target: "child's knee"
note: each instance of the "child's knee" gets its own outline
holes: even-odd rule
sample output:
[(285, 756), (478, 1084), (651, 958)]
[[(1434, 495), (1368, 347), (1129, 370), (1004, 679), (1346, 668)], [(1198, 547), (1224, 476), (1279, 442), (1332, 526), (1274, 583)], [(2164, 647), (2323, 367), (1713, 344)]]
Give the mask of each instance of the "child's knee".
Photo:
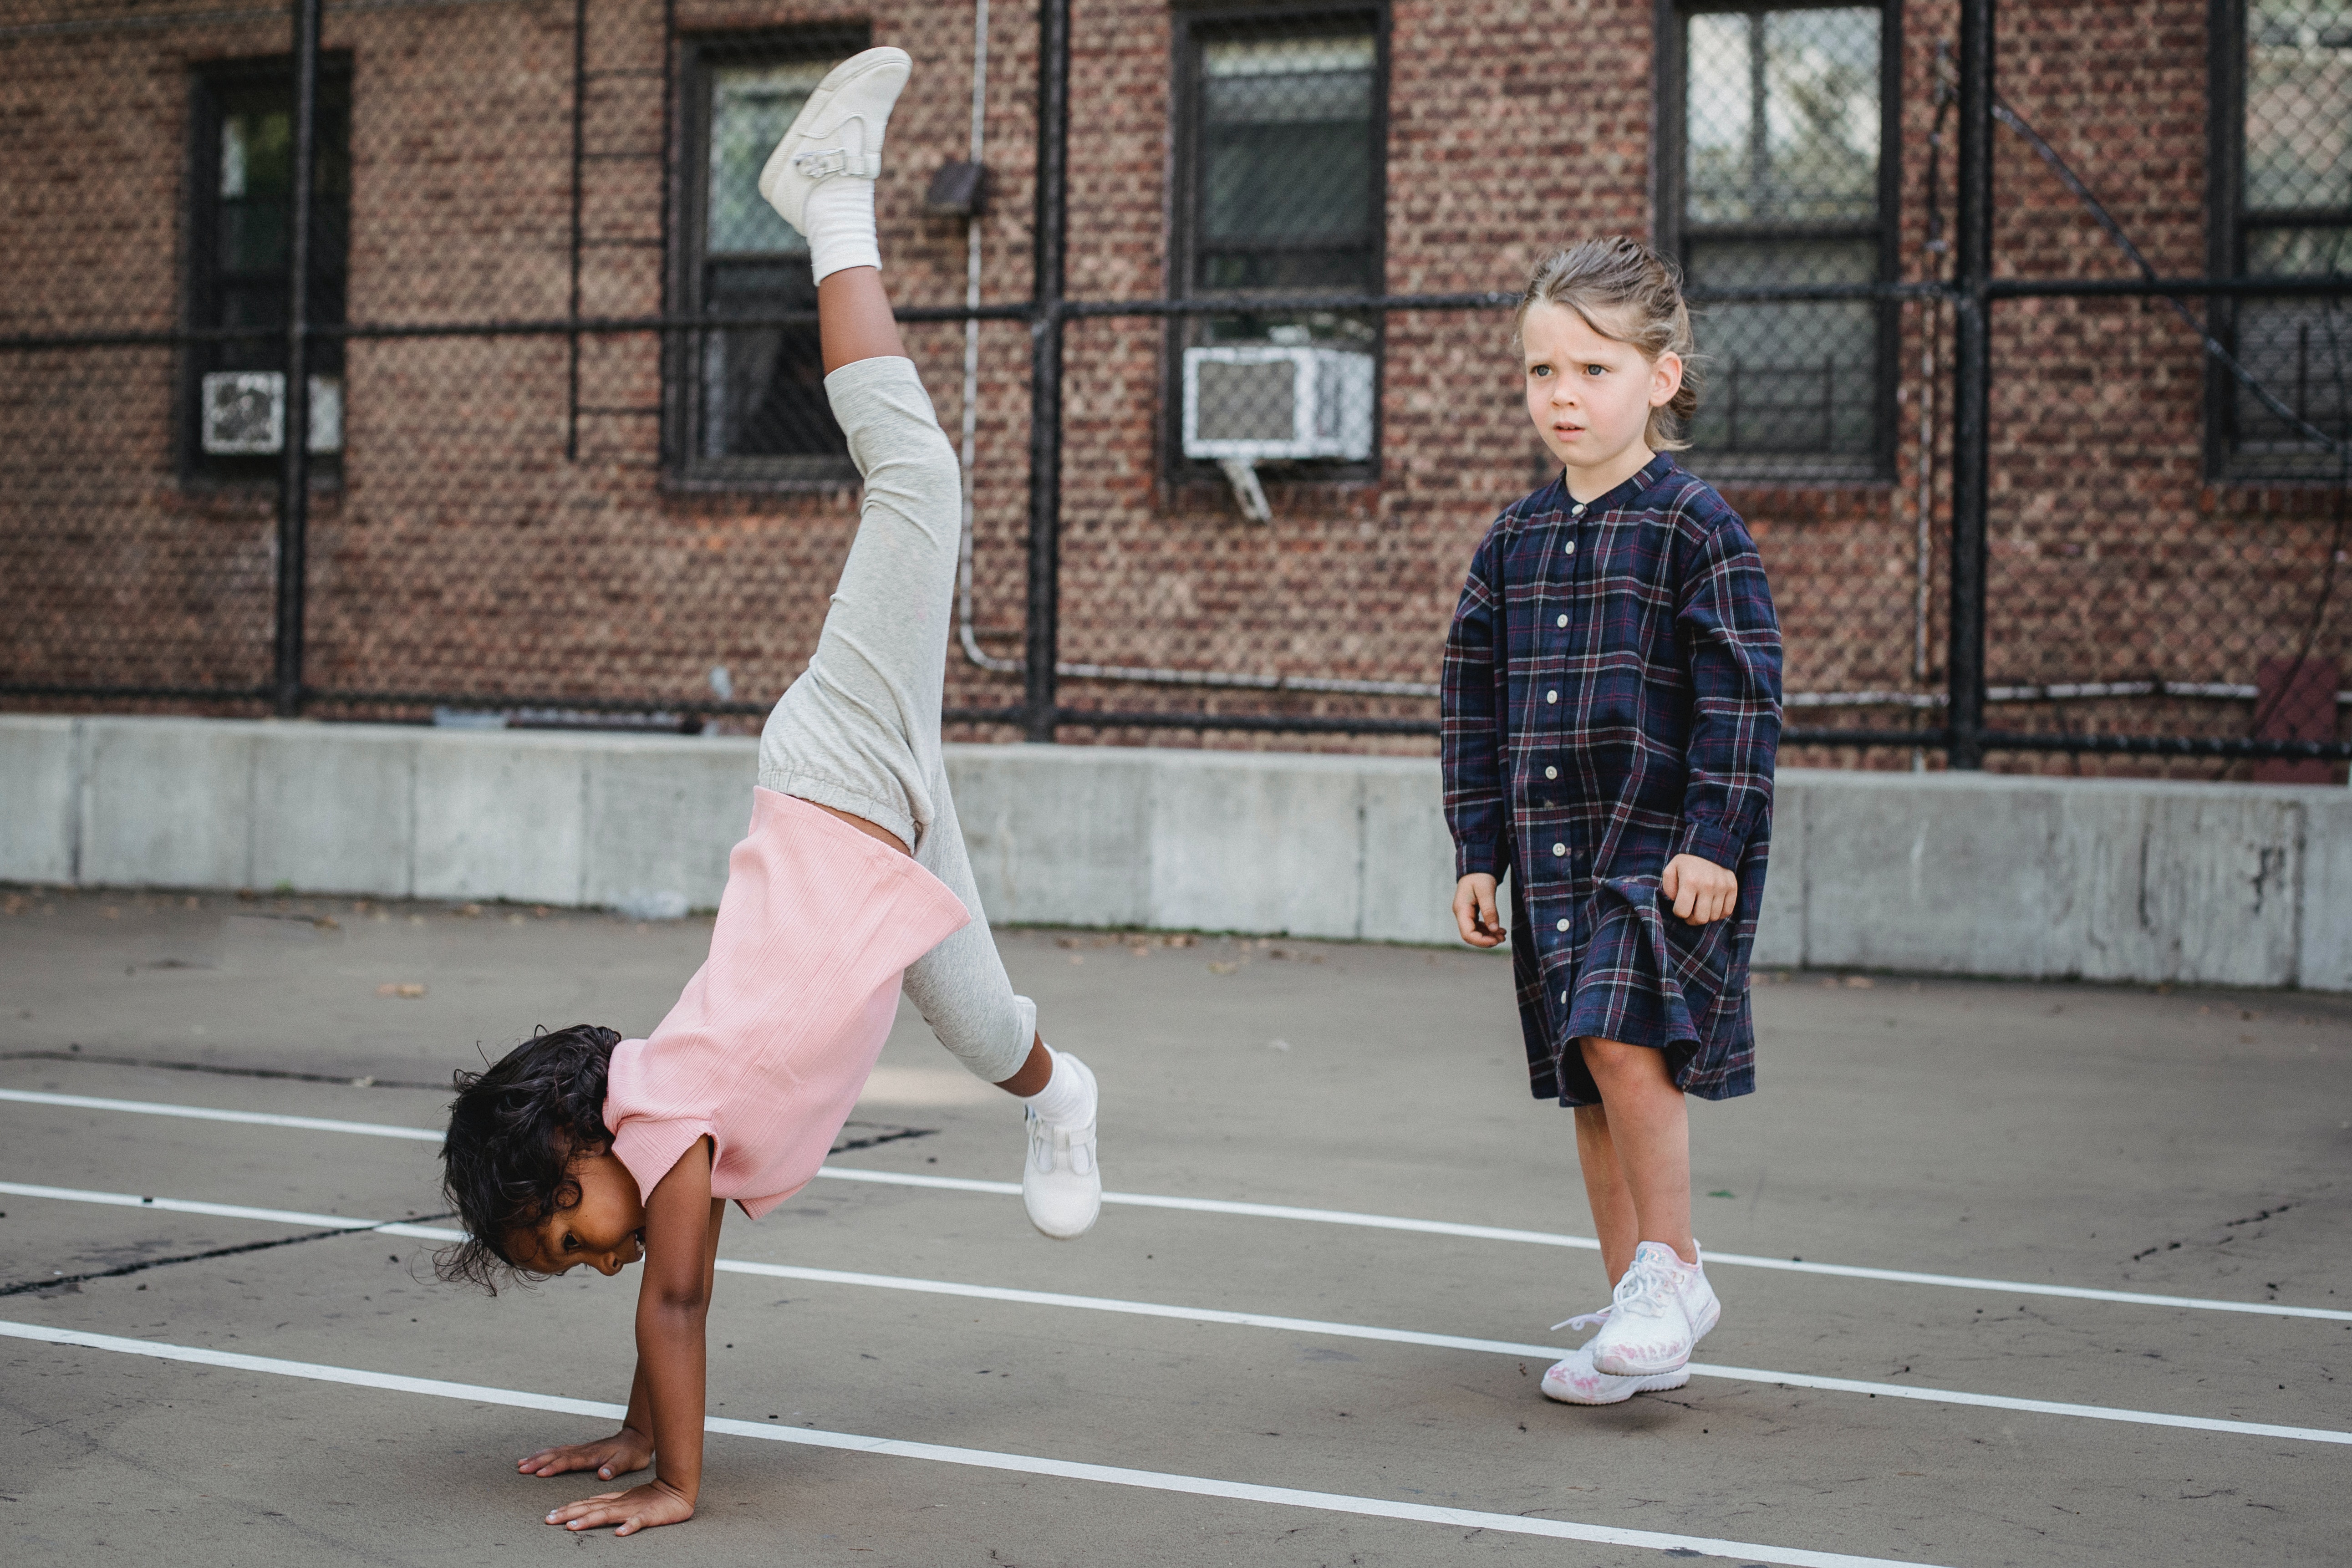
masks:
[(1652, 1048), (1596, 1037), (1585, 1037), (1578, 1041), (1585, 1064), (1597, 1081), (1602, 1084), (1644, 1082), (1664, 1077), (1663, 1054)]

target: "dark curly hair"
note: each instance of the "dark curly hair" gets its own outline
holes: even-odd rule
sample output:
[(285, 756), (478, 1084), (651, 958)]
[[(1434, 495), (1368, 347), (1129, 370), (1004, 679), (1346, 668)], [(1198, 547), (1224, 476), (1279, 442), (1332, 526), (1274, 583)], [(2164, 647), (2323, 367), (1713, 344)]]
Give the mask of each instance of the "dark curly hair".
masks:
[(436, 1254), (434, 1271), (443, 1282), (476, 1284), (495, 1296), (500, 1280), (538, 1279), (503, 1250), (507, 1237), (580, 1201), (579, 1188), (568, 1172), (576, 1152), (611, 1143), (612, 1136), (603, 1119), (611, 1053), (622, 1038), (617, 1030), (579, 1024), (551, 1032), (542, 1029), (483, 1072), (458, 1070), (444, 1147), (444, 1194), (462, 1221), (468, 1238)]

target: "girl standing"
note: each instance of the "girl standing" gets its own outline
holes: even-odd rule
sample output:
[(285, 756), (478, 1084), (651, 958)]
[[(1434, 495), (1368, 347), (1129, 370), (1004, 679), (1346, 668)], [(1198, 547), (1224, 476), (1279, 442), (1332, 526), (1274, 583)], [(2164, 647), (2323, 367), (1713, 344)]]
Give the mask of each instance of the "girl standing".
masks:
[(1489, 949), (1506, 941), (1496, 882), (1510, 872), (1512, 963), (1534, 1095), (1573, 1108), (1579, 1159), (1612, 1293), (1611, 1306), (1555, 1327), (1600, 1323), (1600, 1332), (1545, 1374), (1543, 1393), (1564, 1403), (1605, 1404), (1687, 1383), (1691, 1350), (1720, 1317), (1692, 1234), (1685, 1094), (1725, 1099), (1754, 1089), (1748, 964), (1764, 880), (1780, 704), (1780, 639), (1761, 563), (1743, 521), (1713, 489), (1666, 457), (1698, 401), (1688, 314), (1674, 268), (1637, 242), (1610, 237), (1553, 252), (1535, 267), (1517, 312), (1528, 410), (1562, 475), (1498, 517), (1475, 555), (1448, 637), (1444, 679), (1443, 768), (1459, 879), (1453, 906), (1465, 942)]

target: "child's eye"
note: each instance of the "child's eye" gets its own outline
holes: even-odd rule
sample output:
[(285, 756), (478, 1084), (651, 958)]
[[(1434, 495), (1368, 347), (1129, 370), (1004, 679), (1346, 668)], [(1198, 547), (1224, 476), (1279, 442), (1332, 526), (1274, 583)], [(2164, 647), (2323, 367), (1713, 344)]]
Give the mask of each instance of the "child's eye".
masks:
[(1597, 377), (1606, 374), (1607, 367), (1597, 364), (1591, 364), (1585, 367), (1588, 375)]
[(563, 1239), (562, 1247), (564, 1251), (569, 1252), (578, 1251), (581, 1247), (581, 1243), (575, 1235), (567, 1232)]

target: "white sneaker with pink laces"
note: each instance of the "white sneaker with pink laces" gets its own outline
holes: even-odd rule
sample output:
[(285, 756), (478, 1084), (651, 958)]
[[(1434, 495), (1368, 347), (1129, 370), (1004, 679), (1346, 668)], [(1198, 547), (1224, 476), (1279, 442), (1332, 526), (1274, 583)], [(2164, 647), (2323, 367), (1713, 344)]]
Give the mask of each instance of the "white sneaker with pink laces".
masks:
[(1632, 1264), (1615, 1288), (1609, 1319), (1586, 1347), (1596, 1371), (1614, 1376), (1648, 1378), (1684, 1367), (1697, 1342), (1717, 1325), (1721, 1310), (1700, 1264), (1685, 1264), (1666, 1244), (1644, 1241), (1637, 1247)]
[[(1599, 1372), (1592, 1364), (1590, 1342), (1548, 1369), (1538, 1384), (1544, 1396), (1559, 1402), (1596, 1406), (1623, 1402), (1638, 1393), (1663, 1391), (1684, 1387), (1691, 1378), (1686, 1365), (1650, 1376), (1619, 1376)], [(1596, 1312), (1579, 1315), (1552, 1327), (1575, 1329), (1606, 1322), (1613, 1310), (1606, 1307)]]

